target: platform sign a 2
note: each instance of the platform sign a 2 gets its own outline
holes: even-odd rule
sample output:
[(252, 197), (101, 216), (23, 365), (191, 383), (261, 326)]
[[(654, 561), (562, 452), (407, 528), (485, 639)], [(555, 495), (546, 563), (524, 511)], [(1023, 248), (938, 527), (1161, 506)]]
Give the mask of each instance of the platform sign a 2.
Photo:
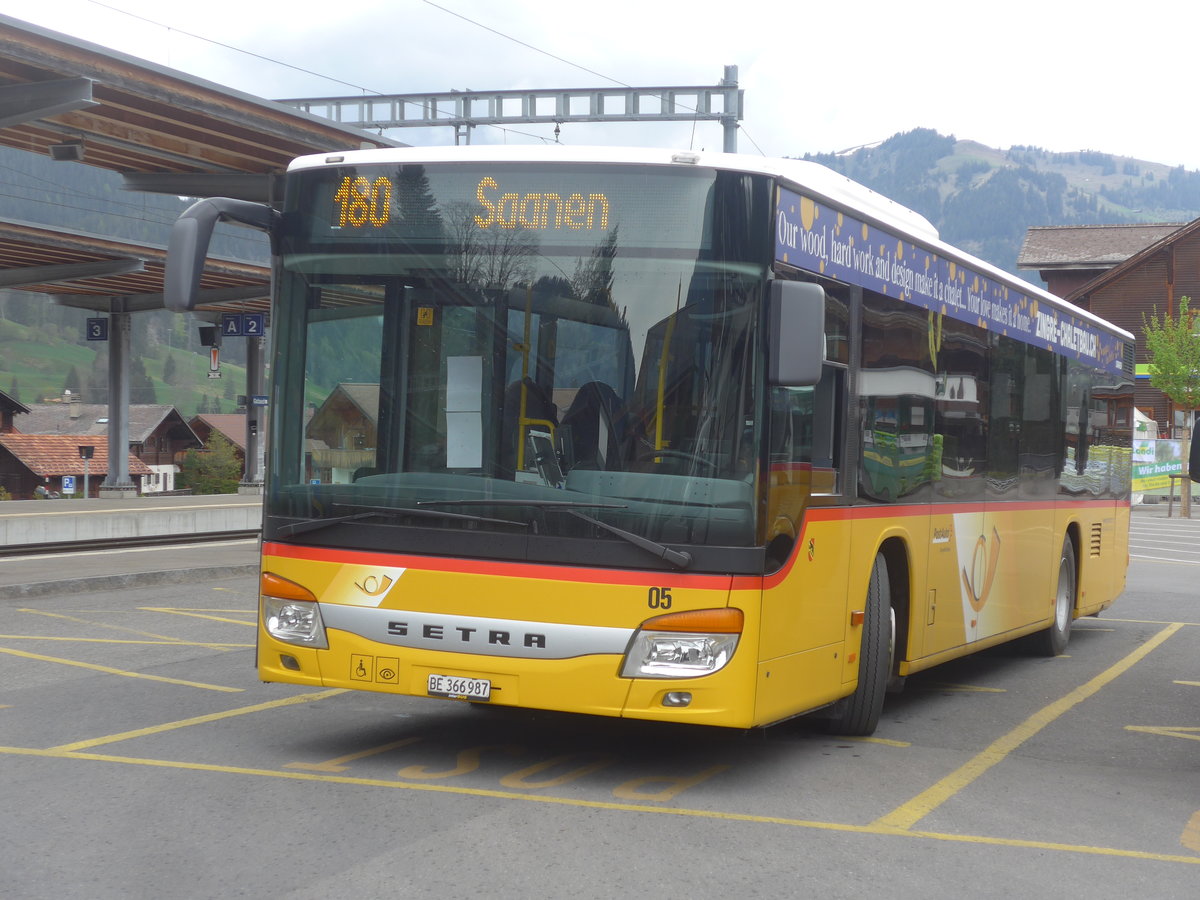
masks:
[(265, 336), (265, 313), (223, 313), (221, 317), (221, 332), (224, 337), (238, 337), (243, 336), (252, 338)]

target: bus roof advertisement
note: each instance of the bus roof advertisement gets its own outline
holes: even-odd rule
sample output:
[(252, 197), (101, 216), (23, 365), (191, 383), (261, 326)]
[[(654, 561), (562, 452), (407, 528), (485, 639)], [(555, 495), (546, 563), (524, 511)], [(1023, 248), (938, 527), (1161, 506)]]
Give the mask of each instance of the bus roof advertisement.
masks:
[(1122, 374), (1123, 340), (1098, 328), (1094, 323), (1039, 300), (878, 227), (862, 221), (785, 188), (777, 188), (775, 261), (817, 272), (826, 277), (862, 287), (989, 330), (1078, 359), (1114, 374)]

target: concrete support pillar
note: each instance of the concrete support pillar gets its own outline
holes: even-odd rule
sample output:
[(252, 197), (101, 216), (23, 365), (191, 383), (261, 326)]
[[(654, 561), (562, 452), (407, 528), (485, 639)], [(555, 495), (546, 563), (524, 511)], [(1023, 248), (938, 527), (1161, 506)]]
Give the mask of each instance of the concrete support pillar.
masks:
[(121, 301), (113, 299), (109, 325), (108, 416), (109, 420), (107, 429), (108, 471), (99, 489), (99, 496), (109, 498), (137, 497), (138, 491), (129, 474), (129, 427), (131, 332), (131, 314), (120, 309)]

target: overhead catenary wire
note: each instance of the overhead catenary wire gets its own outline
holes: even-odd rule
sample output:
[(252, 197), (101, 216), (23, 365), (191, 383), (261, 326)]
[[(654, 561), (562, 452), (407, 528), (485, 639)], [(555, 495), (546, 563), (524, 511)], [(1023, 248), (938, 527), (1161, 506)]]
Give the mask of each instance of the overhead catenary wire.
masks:
[[(386, 97), (389, 93), (361, 85), (245, 49), (146, 17), (120, 8), (102, 0), (87, 0), (91, 4), (179, 34), (266, 62), (319, 78), (369, 94)], [(428, 6), (532, 51), (624, 88), (632, 88), (630, 84), (543, 49), (469, 17), (431, 0), (421, 0)], [(559, 142), (557, 134), (553, 137), (526, 132), (492, 123), (485, 123), (486, 127), (544, 142), (553, 143)], [(765, 155), (758, 144), (742, 125), (739, 129), (761, 155)], [(685, 104), (677, 104), (699, 115), (700, 111)]]

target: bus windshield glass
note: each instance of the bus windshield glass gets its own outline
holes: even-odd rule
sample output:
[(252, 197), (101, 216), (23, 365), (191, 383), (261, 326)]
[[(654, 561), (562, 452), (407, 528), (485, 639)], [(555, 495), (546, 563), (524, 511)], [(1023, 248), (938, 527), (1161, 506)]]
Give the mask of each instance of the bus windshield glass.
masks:
[(338, 547), (568, 563), (729, 570), (750, 569), (758, 536), (760, 411), (763, 406), (759, 310), (769, 253), (765, 179), (690, 166), (391, 164), (305, 169), (291, 175), (280, 243), (266, 537)]

